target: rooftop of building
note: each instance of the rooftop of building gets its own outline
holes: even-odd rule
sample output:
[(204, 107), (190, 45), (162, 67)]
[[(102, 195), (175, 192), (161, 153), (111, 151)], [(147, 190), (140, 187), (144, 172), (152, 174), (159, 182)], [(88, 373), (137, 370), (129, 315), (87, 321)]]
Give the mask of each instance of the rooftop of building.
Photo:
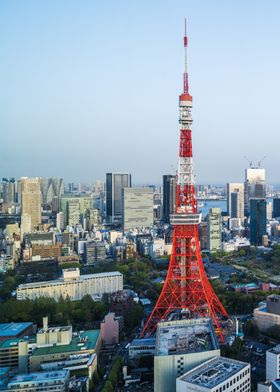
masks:
[(45, 328), (44, 327), (38, 330), (37, 333), (43, 334), (44, 333), (63, 332), (68, 331), (72, 331), (72, 326), (53, 326), (55, 327), (47, 326), (49, 327)]
[(9, 323), (1, 323), (0, 326), (0, 338), (3, 338), (13, 336), (17, 336), (24, 332), (27, 328), (32, 327), (33, 323), (31, 322), (26, 322), (16, 323), (13, 322)]
[(66, 352), (73, 353), (71, 352), (79, 353), (79, 352), (83, 353), (83, 351), (95, 350), (97, 341), (99, 337), (100, 332), (99, 328), (98, 330), (89, 330), (82, 332), (77, 335), (73, 336), (71, 343), (66, 345), (62, 344), (55, 345), (36, 348), (31, 356), (37, 356), (50, 355), (60, 353), (68, 353)]
[(25, 341), (29, 343), (35, 343), (36, 341), (36, 340), (35, 336), (30, 336), (32, 337), (27, 336), (23, 338), (17, 338), (17, 337), (9, 339), (6, 339), (1, 342), (0, 343), (0, 349), (5, 349), (5, 350), (13, 347), (17, 347), (19, 343)]
[(274, 347), (267, 351), (274, 354), (280, 355), (280, 345), (278, 345)]
[(279, 389), (280, 391), (280, 379), (275, 379), (277, 380), (272, 381), (272, 385), (276, 387), (278, 391)]
[(1, 367), (0, 370), (0, 379), (7, 375), (9, 372), (10, 368), (8, 367)]
[[(59, 279), (48, 281), (43, 281), (31, 283), (21, 284), (18, 287), (18, 289), (23, 289), (48, 286), (57, 285), (73, 282), (70, 280), (64, 280), (63, 278), (59, 278)], [(73, 279), (74, 282), (80, 282), (91, 279), (101, 278), (117, 276), (122, 276), (122, 274), (118, 271), (114, 271), (112, 272), (106, 272), (102, 273), (90, 274), (80, 275), (79, 279)]]
[(141, 339), (136, 339), (132, 340), (131, 345), (129, 345), (133, 347), (137, 347), (148, 346), (155, 347), (156, 342), (156, 338), (143, 338)]
[(97, 354), (95, 353), (84, 353), (80, 354), (73, 354), (63, 360), (53, 362), (49, 362), (41, 363), (41, 369), (45, 371), (49, 371), (54, 369), (58, 370), (59, 369), (63, 369), (67, 368), (70, 369), (73, 367), (85, 367), (89, 366), (93, 363), (96, 358)]
[(57, 381), (61, 381), (66, 378), (69, 373), (69, 370), (57, 370), (59, 371), (41, 372), (36, 372), (28, 374), (22, 375), (18, 375), (14, 376), (11, 380), (10, 379), (8, 385), (10, 389), (14, 384), (22, 384), (26, 383), (29, 384), (34, 382), (36, 383), (40, 382)]
[(219, 349), (219, 346), (214, 331), (212, 321), (208, 318), (200, 318), (196, 319), (187, 319), (163, 322), (158, 323), (156, 339), (156, 356), (187, 354), (195, 352), (200, 352)]
[(179, 379), (186, 382), (211, 389), (222, 383), (250, 365), (246, 363), (223, 357), (215, 357), (208, 361), (207, 361), (181, 376)]
[(280, 295), (276, 294), (272, 294), (268, 296), (267, 299), (268, 300), (272, 302), (279, 302), (280, 300)]

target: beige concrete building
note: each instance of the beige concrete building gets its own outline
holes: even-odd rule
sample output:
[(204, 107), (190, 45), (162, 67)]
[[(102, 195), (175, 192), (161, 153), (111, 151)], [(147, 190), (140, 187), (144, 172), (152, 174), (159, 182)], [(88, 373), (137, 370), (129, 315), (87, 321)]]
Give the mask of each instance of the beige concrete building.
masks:
[(198, 319), (186, 319), (173, 321), (161, 322), (157, 324), (156, 343), (154, 361), (154, 392), (176, 392), (176, 378), (184, 374), (184, 373), (207, 360), (220, 355), (220, 349), (214, 331), (212, 321), (208, 318), (202, 318)]
[(20, 300), (29, 299), (33, 300), (40, 297), (49, 297), (58, 300), (61, 296), (65, 298), (69, 297), (73, 301), (81, 300), (84, 296), (89, 295), (95, 299), (100, 300), (103, 294), (107, 293), (110, 294), (123, 289), (123, 276), (119, 271), (94, 274), (80, 275), (80, 271), (79, 268), (63, 269), (63, 276), (61, 279), (24, 284), (19, 285), (17, 289), (17, 299)]
[(265, 305), (258, 308), (254, 309), (254, 319), (260, 331), (264, 332), (271, 327), (276, 325), (280, 326), (280, 315), (275, 314), (266, 312), (265, 309)]
[(41, 195), (40, 182), (40, 178), (34, 178), (23, 177), (21, 180), (21, 211), (22, 215), (26, 214), (30, 216), (31, 224), (31, 230), (34, 230), (37, 226), (41, 224)]
[[(99, 352), (101, 344), (101, 339), (100, 330), (89, 330), (76, 333), (72, 333), (72, 326), (56, 326), (52, 327), (48, 326), (48, 318), (43, 318), (43, 328), (38, 331), (36, 337), (36, 347), (30, 356), (29, 362), (30, 364), (30, 371), (51, 370), (62, 368), (66, 368), (70, 369), (78, 366), (83, 368), (87, 364), (88, 370), (91, 375), (95, 371), (97, 364), (97, 355)], [(87, 359), (86, 363), (84, 363), (83, 358)]]
[(21, 225), (20, 229), (21, 233), (21, 240), (22, 242), (26, 233), (30, 233), (32, 231), (31, 222), (31, 216), (29, 214), (25, 213), (21, 215)]
[(228, 183), (227, 186), (227, 211), (230, 218), (238, 218), (242, 220), (243, 222), (244, 218), (244, 184), (242, 183)]
[(38, 257), (38, 256), (42, 259), (46, 259), (50, 258), (59, 259), (57, 258), (61, 256), (61, 247), (62, 247), (61, 243), (56, 243), (58, 244), (50, 245), (32, 245), (32, 257)]
[(263, 332), (267, 331), (270, 328), (274, 326), (280, 326), (280, 296), (278, 295), (271, 295), (266, 298), (266, 303), (262, 303), (262, 305), (255, 309), (254, 310), (254, 319), (260, 331)]

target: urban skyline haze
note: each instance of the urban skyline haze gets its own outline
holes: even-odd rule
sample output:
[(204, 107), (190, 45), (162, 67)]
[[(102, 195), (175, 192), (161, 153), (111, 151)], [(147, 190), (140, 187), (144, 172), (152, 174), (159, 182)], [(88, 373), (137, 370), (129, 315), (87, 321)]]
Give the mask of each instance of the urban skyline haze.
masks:
[(244, 180), (244, 170), (248, 165), (244, 156), (255, 162), (266, 156), (263, 166), (267, 169), (267, 182), (278, 183), (278, 103), (280, 58), (278, 49), (280, 2), (272, 0), (267, 2), (238, 0), (233, 2), (211, 1), (142, 2), (52, 1), (45, 2), (27, 1), (2, 1), (0, 5), (0, 43), (1, 47), (0, 84), (1, 176), (60, 176), (72, 181), (90, 181), (99, 178), (103, 180), (106, 172), (130, 172), (134, 183), (160, 183), (163, 174), (174, 174), (177, 163), (179, 129), (178, 118), (178, 96), (182, 89), (183, 53), (183, 15), (188, 19), (190, 91), (194, 99), (194, 120), (193, 133), (196, 183), (240, 182)]

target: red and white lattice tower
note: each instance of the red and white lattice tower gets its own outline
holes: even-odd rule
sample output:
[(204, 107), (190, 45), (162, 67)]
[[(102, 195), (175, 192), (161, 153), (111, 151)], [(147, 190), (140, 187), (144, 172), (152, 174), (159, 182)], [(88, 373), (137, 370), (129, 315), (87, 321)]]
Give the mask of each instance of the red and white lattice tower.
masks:
[(187, 48), (186, 23), (185, 26), (184, 46), (185, 50), (185, 63), (183, 92), (179, 97), (179, 104), (180, 140), (176, 190), (176, 213), (170, 216), (170, 223), (174, 226), (172, 250), (168, 272), (162, 291), (152, 312), (142, 332), (142, 338), (153, 334), (159, 321), (167, 320), (171, 313), (180, 311), (193, 317), (211, 317), (214, 323), (216, 331), (222, 342), (223, 337), (219, 322), (222, 317), (228, 317), (227, 313), (214, 291), (207, 278), (201, 256), (198, 232), (198, 226), (201, 220), (201, 214), (198, 213), (195, 191), (193, 165), (192, 142), (192, 116), (191, 112), (192, 104), (192, 97), (189, 93), (187, 63)]

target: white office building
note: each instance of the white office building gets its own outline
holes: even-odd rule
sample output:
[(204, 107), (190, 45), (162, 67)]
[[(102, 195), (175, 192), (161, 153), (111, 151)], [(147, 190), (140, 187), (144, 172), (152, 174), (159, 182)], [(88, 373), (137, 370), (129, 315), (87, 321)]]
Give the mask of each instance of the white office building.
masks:
[(148, 228), (153, 226), (153, 190), (150, 188), (122, 188), (122, 228), (125, 230), (139, 228)]
[(277, 346), (267, 351), (266, 352), (266, 377), (267, 381), (272, 381), (280, 378), (280, 345)]
[(156, 341), (154, 361), (154, 392), (172, 392), (176, 390), (176, 378), (182, 375), (187, 371), (213, 357), (220, 356), (220, 349), (214, 331), (212, 321), (208, 318), (201, 318), (197, 319), (189, 319), (161, 322), (157, 325)]
[(191, 391), (196, 392), (224, 392), (222, 391), (231, 392), (250, 392), (251, 388), (250, 364), (223, 357), (215, 357), (189, 371), (177, 379), (176, 384), (176, 392), (187, 392)]
[(17, 299), (20, 300), (29, 299), (33, 300), (40, 297), (49, 297), (58, 300), (61, 296), (64, 298), (68, 297), (73, 301), (81, 300), (84, 296), (88, 295), (92, 296), (95, 300), (101, 299), (103, 294), (108, 294), (123, 290), (123, 276), (119, 271), (113, 272), (100, 273), (94, 274), (80, 275), (80, 270), (77, 268), (63, 270), (63, 278), (61, 279), (24, 284), (19, 285), (17, 289)]

